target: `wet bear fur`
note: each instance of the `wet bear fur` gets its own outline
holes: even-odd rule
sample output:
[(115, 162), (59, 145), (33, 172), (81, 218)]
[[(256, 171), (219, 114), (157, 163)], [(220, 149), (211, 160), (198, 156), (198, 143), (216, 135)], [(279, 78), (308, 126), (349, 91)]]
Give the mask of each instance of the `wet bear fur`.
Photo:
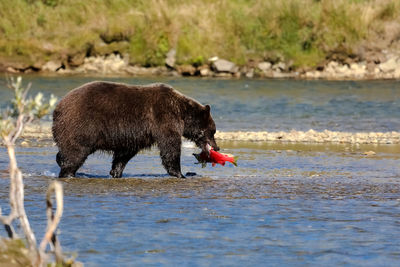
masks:
[(107, 82), (92, 82), (75, 89), (68, 93), (58, 104), (53, 114), (53, 124), (52, 129), (53, 137), (59, 149), (56, 160), (61, 169), (58, 177), (73, 177), (89, 155), (99, 150), (113, 153), (112, 167), (110, 173), (112, 177), (121, 177), (124, 169), (129, 160), (137, 154), (140, 150), (149, 148), (154, 145), (158, 146), (162, 163), (169, 175), (183, 178), (180, 162), (182, 136), (196, 143), (205, 152), (207, 143), (218, 149), (214, 136), (216, 129), (215, 124), (210, 113), (210, 106), (204, 106), (195, 100), (185, 96), (166, 84), (152, 84), (144, 86), (139, 86)]

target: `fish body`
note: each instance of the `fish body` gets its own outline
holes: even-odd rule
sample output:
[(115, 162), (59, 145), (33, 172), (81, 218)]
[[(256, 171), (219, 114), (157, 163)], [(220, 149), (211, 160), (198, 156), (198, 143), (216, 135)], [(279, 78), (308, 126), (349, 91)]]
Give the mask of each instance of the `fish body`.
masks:
[(197, 165), (198, 164), (202, 164), (203, 169), (205, 167), (207, 163), (211, 163), (213, 167), (217, 164), (224, 166), (227, 161), (232, 163), (235, 166), (237, 166), (237, 157), (227, 154), (223, 154), (218, 152), (214, 150), (211, 146), (207, 145), (208, 154), (206, 151), (202, 151), (201, 153), (197, 154), (193, 154), (198, 161)]

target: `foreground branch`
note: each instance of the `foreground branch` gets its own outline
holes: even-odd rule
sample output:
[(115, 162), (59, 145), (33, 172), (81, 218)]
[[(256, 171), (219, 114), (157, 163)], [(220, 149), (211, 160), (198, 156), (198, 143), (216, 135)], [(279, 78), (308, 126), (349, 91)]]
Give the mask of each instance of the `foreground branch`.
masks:
[[(63, 257), (60, 244), (56, 238), (55, 231), (60, 221), (63, 211), (63, 192), (61, 182), (53, 181), (49, 186), (46, 197), (47, 210), (46, 211), (48, 221), (47, 222), (47, 227), (46, 232), (43, 239), (40, 244), (39, 250), (41, 255), (45, 255), (46, 246), (51, 241), (53, 246), (57, 264), (63, 263)], [(55, 198), (57, 203), (57, 207), (55, 215), (53, 212), (53, 206), (52, 202), (51, 195), (54, 190)]]

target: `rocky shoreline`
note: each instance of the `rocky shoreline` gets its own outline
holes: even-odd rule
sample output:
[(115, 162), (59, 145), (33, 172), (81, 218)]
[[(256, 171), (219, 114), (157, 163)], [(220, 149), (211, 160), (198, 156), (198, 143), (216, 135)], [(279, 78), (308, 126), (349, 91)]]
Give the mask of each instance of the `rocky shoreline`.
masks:
[[(244, 131), (225, 132), (217, 131), (215, 138), (218, 140), (241, 141), (253, 141), (276, 142), (310, 143), (332, 143), (355, 144), (400, 144), (400, 132), (360, 132), (356, 133), (331, 131), (327, 130), (323, 131), (316, 131), (312, 129), (308, 131), (299, 131), (293, 130), (289, 132), (272, 132), (262, 131), (256, 132), (250, 131), (242, 132)], [(51, 130), (51, 126), (47, 124), (45, 125), (31, 125), (27, 127), (22, 135), (23, 138), (28, 139), (52, 139)]]
[(356, 132), (358, 133), (330, 131), (329, 130), (321, 131), (316, 131), (312, 129), (306, 132), (293, 130), (289, 132), (268, 132), (264, 131), (256, 132), (243, 132), (239, 131), (231, 132), (217, 132), (216, 139), (223, 140), (250, 141), (286, 142), (315, 143), (332, 143), (355, 144), (400, 144), (400, 132)]
[(5, 71), (11, 73), (32, 73), (70, 75), (105, 75), (138, 76), (186, 76), (209, 77), (236, 78), (244, 77), (247, 78), (283, 78), (306, 79), (350, 80), (379, 79), (400, 79), (400, 54), (383, 51), (372, 55), (363, 60), (357, 60), (349, 58), (334, 58), (314, 68), (295, 70), (291, 63), (262, 61), (258, 62), (253, 61), (243, 66), (238, 66), (234, 63), (227, 60), (218, 58), (217, 56), (209, 59), (206, 64), (198, 65), (176, 65), (175, 51), (171, 50), (167, 55), (165, 59), (165, 66), (155, 67), (146, 67), (129, 64), (129, 58), (127, 55), (123, 56), (117, 53), (105, 56), (89, 57), (85, 57), (71, 64), (60, 61), (49, 61), (41, 65), (29, 66), (2, 66)]

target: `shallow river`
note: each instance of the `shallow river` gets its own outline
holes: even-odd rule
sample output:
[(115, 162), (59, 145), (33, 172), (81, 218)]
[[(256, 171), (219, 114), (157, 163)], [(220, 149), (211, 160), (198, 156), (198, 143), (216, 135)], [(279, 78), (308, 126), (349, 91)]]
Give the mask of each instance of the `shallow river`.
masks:
[[(223, 166), (200, 168), (191, 154), (199, 151), (188, 141), (183, 144), (182, 164), (183, 172), (197, 172), (196, 176), (185, 179), (174, 179), (167, 176), (161, 165), (157, 149), (142, 152), (129, 162), (122, 179), (111, 179), (108, 175), (112, 159), (106, 154), (93, 154), (78, 172), (78, 178), (61, 180), (64, 187), (65, 209), (60, 226), (59, 236), (64, 251), (77, 254), (78, 260), (89, 266), (167, 265), (172, 266), (308, 266), (335, 265), (364, 266), (399, 266), (400, 260), (400, 145), (296, 144), (224, 141), (219, 143), (224, 152), (239, 156), (239, 167)], [(308, 129), (350, 131), (400, 131), (400, 84), (396, 82), (324, 82), (318, 81), (161, 79), (202, 102), (211, 104), (217, 125), (220, 130), (304, 130)], [(30, 147), (17, 146), (18, 162), (25, 175), (27, 213), (37, 237), (41, 237), (45, 228), (45, 192), (49, 183), (55, 178), (59, 170), (55, 160), (56, 149), (50, 140), (32, 140)], [(60, 97), (69, 89), (94, 78), (66, 78), (24, 77), (33, 82), (33, 91), (52, 92)], [(4, 213), (8, 213), (8, 197), (7, 160), (5, 149), (0, 147), (0, 204)], [(134, 83), (153, 82), (157, 79), (112, 79), (118, 81)], [(12, 94), (3, 88), (0, 92), (0, 105)], [(363, 153), (372, 150), (377, 154), (368, 156)]]

